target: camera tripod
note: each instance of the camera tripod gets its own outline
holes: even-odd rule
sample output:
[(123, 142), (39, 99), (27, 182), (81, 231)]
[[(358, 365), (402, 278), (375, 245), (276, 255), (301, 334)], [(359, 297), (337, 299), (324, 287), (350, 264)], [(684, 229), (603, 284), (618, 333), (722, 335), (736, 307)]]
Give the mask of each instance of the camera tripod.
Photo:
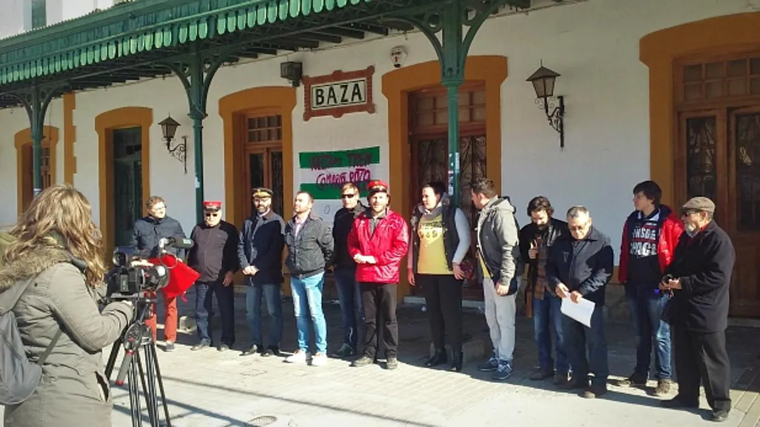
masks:
[[(125, 354), (115, 381), (115, 385), (122, 386), (127, 378), (129, 393), (132, 423), (132, 427), (142, 427), (142, 411), (140, 399), (141, 385), (144, 396), (151, 427), (171, 427), (168, 408), (154, 341), (152, 331), (145, 321), (149, 316), (151, 304), (155, 303), (155, 298), (141, 298), (135, 301), (135, 313), (134, 320), (126, 327), (119, 340), (114, 343), (105, 370), (106, 376), (109, 381), (114, 367), (120, 346), (124, 346)], [(165, 422), (160, 423), (156, 384), (160, 393)]]

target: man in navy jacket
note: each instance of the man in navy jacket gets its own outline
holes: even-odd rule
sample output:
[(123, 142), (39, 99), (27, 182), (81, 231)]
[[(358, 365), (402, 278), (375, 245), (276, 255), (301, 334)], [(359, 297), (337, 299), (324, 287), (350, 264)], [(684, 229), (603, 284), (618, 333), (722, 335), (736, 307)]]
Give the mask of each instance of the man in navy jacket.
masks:
[[(608, 373), (607, 347), (604, 332), (603, 310), (605, 302), (605, 290), (613, 271), (614, 254), (608, 237), (593, 227), (589, 212), (584, 206), (575, 206), (568, 210), (567, 219), (570, 236), (565, 236), (557, 240), (551, 248), (546, 268), (546, 272), (550, 287), (559, 297), (570, 300), (562, 303), (577, 303), (583, 298), (595, 303), (589, 328), (567, 316), (563, 316), (563, 330), (565, 337), (565, 349), (573, 371), (572, 380), (560, 386), (567, 389), (583, 388), (582, 397), (593, 398), (603, 395), (607, 390), (606, 384)], [(589, 388), (588, 372), (594, 372), (593, 382)], [(587, 345), (589, 357), (585, 357)]]
[[(241, 269), (246, 277), (246, 316), (252, 338), (252, 346), (243, 355), (254, 355), (260, 352), (265, 356), (278, 355), (283, 326), (281, 299), (282, 267), (282, 253), (284, 245), (284, 222), (281, 216), (271, 210), (273, 190), (265, 188), (258, 188), (253, 190), (252, 199), (256, 212), (244, 222), (238, 245), (238, 256)], [(263, 295), (270, 318), (270, 327), (268, 347), (264, 349), (261, 331), (261, 303)]]

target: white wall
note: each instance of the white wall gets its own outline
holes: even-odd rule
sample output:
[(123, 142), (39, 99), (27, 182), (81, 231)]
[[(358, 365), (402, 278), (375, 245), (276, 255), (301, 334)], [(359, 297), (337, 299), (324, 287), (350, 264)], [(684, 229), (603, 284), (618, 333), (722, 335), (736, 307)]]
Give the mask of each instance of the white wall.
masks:
[[(618, 248), (621, 223), (631, 210), (631, 188), (649, 175), (648, 70), (639, 61), (639, 38), (660, 29), (710, 17), (757, 10), (760, 0), (636, 0), (592, 0), (489, 20), (476, 37), (470, 54), (508, 56), (510, 75), (502, 87), (502, 186), (517, 207), (521, 225), (528, 222), (524, 209), (530, 198), (541, 193), (550, 198), (560, 214), (573, 204), (584, 204), (591, 210), (597, 227), (609, 235)], [(155, 109), (151, 131), (151, 192), (166, 197), (170, 214), (180, 220), (187, 231), (194, 223), (194, 196), (192, 122), (187, 116), (187, 101), (179, 81), (169, 78), (78, 94), (74, 119), (77, 130), (78, 171), (75, 182), (93, 203), (96, 219), (101, 202), (98, 198), (97, 136), (93, 119), (100, 113), (124, 106), (142, 106)], [(303, 123), (303, 86), (298, 91), (298, 104), (293, 114), (294, 152), (380, 146), (383, 176), (388, 174), (387, 103), (381, 88), (381, 75), (393, 69), (387, 54), (394, 45), (405, 45), (409, 54), (406, 66), (435, 59), (433, 49), (422, 35), (415, 33), (287, 56), (291, 60), (303, 60), (305, 75), (322, 75), (340, 69), (347, 71), (376, 66), (373, 97), (378, 112), (349, 114), (337, 119), (322, 116)], [(219, 97), (253, 87), (286, 85), (279, 77), (279, 64), (286, 59), (280, 56), (222, 69), (214, 81), (208, 101), (208, 117), (204, 122), (205, 198), (224, 200), (225, 184), (223, 176), (222, 123), (217, 111)], [(559, 135), (548, 125), (544, 113), (534, 104), (533, 88), (525, 80), (541, 62), (561, 74), (555, 93), (566, 96), (565, 151), (559, 150)], [(188, 136), (188, 174), (184, 176), (181, 164), (165, 152), (157, 123), (170, 114), (182, 124), (176, 137)], [(16, 125), (6, 112), (0, 113), (0, 175), (4, 183), (16, 179), (10, 168), (16, 164), (11, 140)], [(15, 204), (0, 207), (0, 222), (15, 217)], [(294, 159), (295, 187), (299, 184), (297, 154)], [(0, 194), (15, 197), (15, 185), (11, 190), (4, 188)], [(406, 189), (390, 189), (403, 195)]]
[(0, 39), (21, 33), (31, 28), (31, 8), (26, 0), (0, 0), (0, 9), (3, 13), (0, 13)]

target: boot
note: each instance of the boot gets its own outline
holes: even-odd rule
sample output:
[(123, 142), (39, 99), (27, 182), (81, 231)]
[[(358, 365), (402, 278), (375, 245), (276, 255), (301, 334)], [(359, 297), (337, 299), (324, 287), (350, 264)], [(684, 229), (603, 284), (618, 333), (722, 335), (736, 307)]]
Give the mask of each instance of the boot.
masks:
[(463, 355), (462, 351), (454, 351), (453, 354), (453, 358), (451, 366), (449, 370), (453, 372), (460, 372), (462, 369), (463, 359)]
[(429, 358), (425, 363), (425, 367), (432, 367), (440, 365), (447, 362), (447, 352), (443, 349), (437, 349), (432, 357)]

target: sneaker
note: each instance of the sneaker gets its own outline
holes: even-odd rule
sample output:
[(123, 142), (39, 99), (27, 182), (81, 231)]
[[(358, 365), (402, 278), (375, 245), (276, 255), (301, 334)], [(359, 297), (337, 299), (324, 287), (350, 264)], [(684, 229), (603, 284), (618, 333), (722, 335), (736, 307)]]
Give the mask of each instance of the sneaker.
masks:
[(730, 411), (725, 409), (719, 409), (721, 410), (716, 410), (712, 411), (712, 414), (711, 421), (716, 422), (723, 422), (727, 420), (729, 415)]
[(305, 364), (310, 358), (308, 352), (302, 350), (298, 350), (291, 355), (284, 360), (288, 363), (299, 364)]
[(210, 341), (208, 340), (201, 340), (198, 344), (194, 345), (191, 349), (191, 351), (197, 351), (206, 348), (210, 346)]
[(344, 343), (337, 352), (334, 353), (334, 356), (338, 358), (344, 358), (353, 356), (355, 353), (354, 349), (348, 344)]
[(514, 372), (510, 362), (504, 361), (499, 361), (498, 366), (492, 377), (495, 380), (501, 381), (507, 379), (512, 376)]
[(362, 356), (362, 357), (352, 362), (351, 366), (354, 367), (363, 367), (372, 365), (374, 362), (373, 358), (371, 358), (367, 356)]
[(558, 385), (558, 388), (564, 390), (585, 389), (589, 387), (589, 382), (587, 377), (585, 380), (580, 380), (572, 378)]
[(249, 349), (244, 351), (241, 355), (242, 356), (249, 356), (256, 355), (259, 351), (259, 346), (255, 344), (253, 344)]
[(165, 352), (171, 352), (175, 350), (175, 346), (173, 342), (169, 341), (167, 341), (165, 345)]
[(622, 380), (617, 381), (616, 385), (623, 387), (641, 387), (646, 386), (647, 382), (647, 377), (639, 375), (634, 373), (634, 374), (627, 378)]
[(555, 373), (554, 378), (553, 384), (557, 386), (561, 386), (569, 382), (569, 377), (568, 373)]
[(582, 397), (588, 399), (592, 399), (600, 397), (608, 392), (606, 386), (593, 385), (589, 387), (579, 395)]
[(316, 353), (311, 359), (311, 366), (317, 366), (317, 367), (326, 365), (328, 359), (325, 353)]
[(278, 346), (269, 346), (262, 354), (262, 356), (266, 357), (275, 356), (280, 356), (280, 351)]
[(478, 366), (478, 370), (481, 372), (493, 372), (497, 370), (499, 365), (499, 360), (493, 354), (486, 362), (479, 365)]
[(387, 370), (394, 370), (398, 368), (398, 361), (397, 357), (392, 356), (387, 358), (386, 367)]
[(226, 344), (222, 344), (216, 349), (220, 352), (224, 352), (229, 350), (230, 348), (230, 346)]
[(666, 395), (670, 393), (672, 382), (672, 380), (667, 379), (665, 380), (659, 380), (654, 392), (654, 396), (661, 396)]
[(540, 368), (530, 375), (529, 379), (535, 381), (539, 381), (544, 380), (553, 376), (554, 374), (554, 370), (552, 369), (544, 368)]

